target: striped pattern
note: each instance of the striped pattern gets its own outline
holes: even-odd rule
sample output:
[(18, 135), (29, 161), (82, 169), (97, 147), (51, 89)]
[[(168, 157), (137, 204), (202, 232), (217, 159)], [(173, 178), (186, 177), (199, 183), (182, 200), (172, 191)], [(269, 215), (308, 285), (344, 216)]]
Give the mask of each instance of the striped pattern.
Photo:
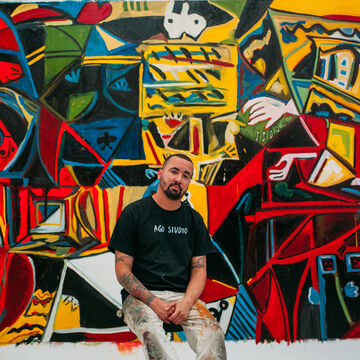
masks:
[(238, 295), (237, 293), (236, 301), (233, 314), (230, 323), (226, 336), (226, 340), (246, 340), (255, 339), (256, 320), (257, 316), (255, 307), (254, 306), (243, 285), (240, 285)]

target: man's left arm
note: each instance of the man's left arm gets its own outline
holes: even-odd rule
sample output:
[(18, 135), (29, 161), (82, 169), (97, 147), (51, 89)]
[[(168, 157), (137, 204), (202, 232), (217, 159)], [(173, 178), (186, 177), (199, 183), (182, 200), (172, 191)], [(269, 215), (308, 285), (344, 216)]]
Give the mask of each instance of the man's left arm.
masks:
[(182, 323), (187, 320), (189, 312), (191, 308), (199, 298), (204, 289), (207, 275), (206, 268), (206, 256), (194, 256), (191, 261), (191, 273), (190, 280), (188, 284), (186, 292), (183, 300), (176, 302), (171, 303), (175, 308), (174, 312), (169, 319), (173, 323), (178, 325)]

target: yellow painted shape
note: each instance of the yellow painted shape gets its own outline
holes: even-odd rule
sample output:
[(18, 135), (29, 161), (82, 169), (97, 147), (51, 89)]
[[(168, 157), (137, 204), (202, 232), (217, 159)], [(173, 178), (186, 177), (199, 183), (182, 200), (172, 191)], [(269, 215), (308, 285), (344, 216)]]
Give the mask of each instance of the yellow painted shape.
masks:
[[(155, 83), (143, 83), (143, 77), (140, 75), (140, 97), (139, 110), (141, 118), (148, 118), (161, 117), (172, 112), (175, 114), (180, 112), (189, 115), (196, 113), (209, 113), (219, 114), (236, 111), (237, 105), (237, 95), (235, 90), (237, 86), (237, 72), (238, 56), (236, 46), (222, 44), (218, 45), (180, 43), (156, 43), (158, 44), (149, 43), (142, 45), (138, 50), (144, 52), (145, 61), (161, 70), (165, 77), (165, 80), (150, 66), (151, 75), (156, 79)], [(153, 56), (153, 52), (167, 52), (167, 48), (182, 60), (177, 61), (162, 57), (158, 60)], [(180, 95), (185, 99), (196, 96), (197, 92), (201, 94), (191, 107), (186, 100), (182, 100), (174, 105), (168, 99), (175, 96)], [(185, 48), (191, 53), (192, 61), (187, 61), (187, 56), (182, 52), (181, 48)], [(220, 78), (207, 74), (205, 70), (216, 71)], [(221, 98), (214, 96), (213, 90), (219, 90), (222, 94)], [(151, 88), (154, 92), (151, 97), (147, 97), (147, 88)], [(208, 61), (204, 56), (203, 51), (207, 51)], [(205, 96), (207, 100), (201, 100), (201, 96)], [(198, 72), (203, 73), (207, 78), (201, 76)], [(222, 61), (226, 66), (221, 65)]]
[(240, 43), (247, 37), (252, 33), (256, 31), (257, 29), (261, 27), (262, 23), (262, 22), (266, 17), (267, 16), (267, 12), (265, 12), (263, 16), (242, 36), (238, 39), (238, 43)]
[(96, 26), (96, 29), (101, 36), (105, 43), (108, 50), (110, 51), (120, 47), (124, 45), (124, 42), (120, 41), (120, 40), (115, 38), (98, 26)]
[[(131, 18), (151, 16), (151, 17), (156, 16), (164, 16), (165, 11), (167, 4), (168, 6), (168, 1), (133, 1), (134, 5), (134, 9), (131, 8), (129, 0), (125, 0), (121, 1), (112, 1), (111, 3), (112, 9), (111, 13), (103, 22), (107, 22), (121, 18), (127, 18), (131, 17)], [(125, 10), (125, 1), (127, 4), (127, 10)], [(140, 6), (137, 6), (136, 2), (139, 2)]]
[(266, 87), (266, 91), (275, 95), (281, 96), (279, 95), (287, 96), (290, 94), (290, 90), (288, 86), (284, 72), (282, 68), (280, 68), (276, 73), (273, 78), (269, 81)]
[(330, 125), (328, 138), (327, 143), (328, 148), (331, 149), (343, 158), (353, 166), (354, 166), (354, 159), (355, 137), (355, 129), (352, 127), (331, 123)]
[(354, 177), (353, 173), (352, 173), (342, 164), (333, 156), (329, 156), (329, 158), (327, 159), (318, 179), (313, 184), (322, 187), (327, 187), (335, 185), (341, 183)]
[[(310, 86), (310, 90), (315, 89), (320, 93), (326, 97), (342, 105), (347, 108), (351, 111), (352, 110), (358, 113), (360, 113), (360, 104), (355, 103), (344, 97), (346, 96), (337, 95), (333, 92), (332, 92), (317, 84), (315, 84)], [(313, 78), (319, 80), (319, 82), (322, 82), (331, 86), (332, 87), (334, 87), (333, 84), (318, 77), (314, 75)], [(309, 108), (307, 105), (307, 110), (308, 112)], [(345, 110), (340, 110), (345, 112), (347, 111)]]
[(109, 215), (108, 224), (108, 228), (111, 235), (112, 233), (116, 223), (117, 218), (116, 217), (118, 212), (119, 202), (121, 201), (120, 196), (120, 191), (122, 187), (118, 186), (113, 188), (108, 188), (104, 190), (105, 192), (104, 196), (107, 196), (108, 202), (108, 211)]
[(236, 301), (236, 296), (231, 296), (233, 297), (230, 297), (227, 299), (230, 304), (230, 305), (234, 306)]
[(32, 10), (37, 9), (39, 7), (38, 4), (21, 4), (12, 12), (11, 17), (13, 17), (21, 13)]
[(80, 328), (80, 307), (78, 301), (70, 296), (63, 295), (59, 303), (57, 311), (54, 325), (54, 329), (63, 329)]
[[(163, 153), (164, 155), (164, 150), (159, 148), (156, 144), (150, 131), (146, 130), (147, 131), (142, 131), (142, 133), (143, 147), (147, 163), (150, 165), (159, 165), (156, 156), (161, 162), (162, 163), (164, 159)], [(155, 156), (154, 154), (155, 151)]]
[(258, 58), (260, 59), (257, 59), (253, 65), (264, 77), (266, 70), (266, 63), (264, 59), (262, 58)]
[(5, 186), (1, 185), (0, 184), (0, 188), (2, 199), (2, 204), (3, 204), (1, 209), (0, 224), (1, 233), (4, 238), (7, 238), (8, 236), (7, 218), (6, 211), (6, 193)]
[(270, 8), (278, 10), (292, 12), (302, 14), (310, 14), (320, 16), (332, 14), (345, 15), (360, 16), (360, 8), (358, 2), (353, 0), (340, 0), (342, 1), (334, 0), (331, 1), (327, 0), (314, 0), (310, 1), (298, 0), (274, 0), (271, 4)]
[(238, 27), (239, 20), (237, 16), (235, 16), (234, 19), (222, 25), (218, 26), (207, 27), (199, 37), (198, 42), (207, 43), (219, 43), (227, 40), (231, 40), (235, 41), (234, 34), (234, 30)]
[[(29, 307), (19, 317), (14, 324), (4, 329), (0, 332), (0, 343), (19, 343), (32, 336), (42, 335), (44, 331), (50, 311), (55, 294), (55, 292), (51, 293), (47, 291), (43, 292), (40, 288), (33, 294), (33, 298), (40, 300), (37, 304), (35, 302), (31, 302)], [(31, 329), (25, 329), (18, 332), (16, 331), (20, 329), (27, 324), (34, 327)]]
[(203, 185), (191, 182), (188, 190), (190, 194), (190, 196), (188, 200), (195, 210), (197, 210), (203, 218), (206, 225), (207, 227), (208, 225), (208, 215), (207, 194), (206, 187)]
[(129, 204), (133, 202), (142, 198), (144, 194), (148, 187), (146, 186), (132, 186), (130, 187), (125, 187), (125, 189), (123, 199), (123, 208)]
[[(353, 118), (355, 117), (355, 113), (348, 109), (341, 107), (338, 106), (336, 102), (329, 98), (324, 98), (319, 96), (313, 91), (311, 91), (309, 97), (306, 107), (305, 112), (306, 113), (310, 112), (314, 103), (317, 104), (328, 104), (332, 110), (335, 114), (346, 114)], [(317, 89), (318, 91), (318, 87), (312, 86), (311, 89)]]

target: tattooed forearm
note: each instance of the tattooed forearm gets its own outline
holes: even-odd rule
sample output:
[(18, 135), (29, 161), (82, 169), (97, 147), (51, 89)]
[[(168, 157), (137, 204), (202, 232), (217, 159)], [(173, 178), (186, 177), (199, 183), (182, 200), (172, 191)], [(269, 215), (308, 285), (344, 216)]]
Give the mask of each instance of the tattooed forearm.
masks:
[(202, 257), (197, 257), (192, 259), (191, 267), (194, 269), (195, 268), (205, 268), (206, 266), (206, 257), (204, 256), (200, 256)]
[(149, 305), (155, 297), (141, 282), (132, 272), (133, 257), (121, 252), (115, 251), (115, 269), (117, 278), (119, 282), (130, 294), (144, 302), (145, 304)]
[(145, 304), (149, 305), (151, 302), (155, 297), (131, 272), (126, 272), (124, 273), (119, 275), (118, 278), (119, 283), (132, 295), (138, 298), (144, 302)]

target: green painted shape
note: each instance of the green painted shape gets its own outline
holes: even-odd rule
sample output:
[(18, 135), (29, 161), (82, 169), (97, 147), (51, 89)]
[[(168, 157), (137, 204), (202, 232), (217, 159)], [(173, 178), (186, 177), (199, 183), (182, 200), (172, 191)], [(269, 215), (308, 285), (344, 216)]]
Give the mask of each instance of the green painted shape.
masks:
[[(68, 25), (70, 26), (48, 27), (46, 29), (45, 54), (45, 85), (48, 85), (54, 78), (71, 64), (75, 60), (81, 57), (91, 30), (93, 26), (85, 25)], [(75, 57), (67, 57), (72, 54)]]
[(96, 92), (88, 92), (90, 93), (86, 93), (77, 95), (70, 95), (68, 108), (67, 113), (67, 120), (70, 121), (76, 119), (91, 103), (94, 97)]
[[(297, 90), (293, 92), (296, 93), (297, 93), (301, 100), (301, 103), (305, 105), (304, 106), (305, 108), (307, 97), (308, 99), (309, 92), (309, 88), (304, 86), (303, 87), (299, 85), (294, 85), (291, 81), (291, 84), (294, 90)], [(300, 80), (296, 79), (297, 84), (299, 84), (302, 82), (300, 78)], [(300, 103), (298, 103), (298, 108), (302, 109), (302, 107)], [(310, 80), (305, 80), (304, 83), (308, 83), (309, 81)], [(298, 100), (297, 98), (296, 100)]]
[(288, 115), (284, 115), (274, 124), (268, 129), (265, 128), (267, 121), (260, 122), (254, 125), (249, 125), (247, 124), (250, 113), (250, 110), (248, 110), (244, 113), (240, 110), (236, 119), (240, 121), (240, 132), (245, 136), (251, 139), (256, 142), (262, 146), (266, 145), (283, 129), (291, 122), (296, 118), (296, 116)]
[(82, 51), (85, 47), (90, 32), (93, 26), (87, 25), (68, 25), (70, 26), (48, 27), (46, 29), (46, 43), (45, 41), (46, 48), (45, 53), (55, 51), (74, 50), (78, 50)]
[(51, 58), (49, 59), (45, 58), (45, 85), (47, 85), (60, 73), (65, 69), (67, 69), (72, 63), (78, 59), (78, 57), (60, 57), (56, 58)]
[(214, 4), (214, 5), (218, 5), (222, 7), (224, 9), (228, 10), (234, 14), (238, 16), (240, 16), (247, 1), (248, 0), (238, 0), (234, 1), (224, 0), (214, 0), (210, 2)]

